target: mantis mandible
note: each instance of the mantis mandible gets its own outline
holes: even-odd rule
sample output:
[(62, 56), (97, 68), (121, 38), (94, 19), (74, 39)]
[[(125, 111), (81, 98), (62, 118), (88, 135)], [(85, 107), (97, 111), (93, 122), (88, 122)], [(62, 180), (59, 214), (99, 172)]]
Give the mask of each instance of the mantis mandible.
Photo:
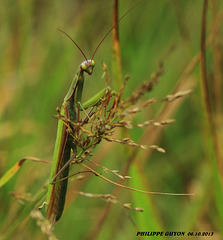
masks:
[[(68, 126), (65, 125), (61, 119), (59, 119), (57, 133), (50, 176), (50, 183), (48, 187), (46, 203), (47, 206), (46, 211), (46, 215), (50, 220), (52, 217), (52, 226), (59, 220), (63, 212), (64, 207), (68, 181), (67, 179), (69, 172), (69, 165), (74, 158), (76, 157), (77, 153), (77, 148), (68, 132)], [(125, 16), (139, 4), (145, 0), (141, 0), (128, 10), (118, 21), (115, 25), (113, 25), (97, 46), (90, 60), (87, 60), (85, 55), (81, 49), (77, 44), (68, 34), (61, 30), (60, 31), (70, 38), (72, 41), (80, 51), (86, 60), (80, 64), (69, 89), (65, 97), (60, 111), (60, 115), (65, 116), (73, 122), (77, 122), (80, 108), (84, 82), (84, 72), (90, 75), (92, 74), (95, 63), (93, 59), (98, 49), (101, 44), (110, 33)], [(97, 94), (90, 99), (87, 104), (89, 105), (93, 105), (103, 97), (108, 88), (105, 88)], [(73, 150), (73, 156), (70, 155)], [(85, 103), (83, 105), (87, 107)]]

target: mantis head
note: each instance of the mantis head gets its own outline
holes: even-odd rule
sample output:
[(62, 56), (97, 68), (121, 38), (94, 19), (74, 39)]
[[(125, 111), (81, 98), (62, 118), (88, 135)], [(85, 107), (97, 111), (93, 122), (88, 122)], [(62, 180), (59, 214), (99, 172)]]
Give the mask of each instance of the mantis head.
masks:
[(89, 74), (90, 76), (92, 74), (94, 66), (95, 66), (95, 64), (94, 60), (84, 60), (86, 61), (82, 62), (80, 66), (81, 70), (82, 70)]

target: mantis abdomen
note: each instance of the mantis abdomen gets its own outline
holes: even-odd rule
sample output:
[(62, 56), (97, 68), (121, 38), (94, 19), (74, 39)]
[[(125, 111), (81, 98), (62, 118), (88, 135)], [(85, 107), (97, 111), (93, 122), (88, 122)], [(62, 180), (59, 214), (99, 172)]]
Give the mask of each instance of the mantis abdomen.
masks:
[[(49, 187), (47, 197), (47, 203), (48, 205), (46, 211), (46, 215), (49, 219), (53, 215), (54, 221), (58, 221), (60, 218), (64, 209), (65, 199), (67, 189), (67, 185), (68, 179), (60, 180), (67, 177), (69, 173), (69, 167), (68, 167), (61, 172), (55, 180), (56, 184), (50, 184)], [(67, 131), (67, 127), (60, 118), (59, 118), (55, 147), (53, 159), (53, 165), (51, 169), (50, 180), (51, 182), (54, 177), (66, 163), (70, 158), (72, 147), (75, 152), (75, 146), (73, 146), (69, 135)], [(69, 118), (70, 118), (68, 109), (67, 102), (64, 102), (61, 109), (60, 114)]]

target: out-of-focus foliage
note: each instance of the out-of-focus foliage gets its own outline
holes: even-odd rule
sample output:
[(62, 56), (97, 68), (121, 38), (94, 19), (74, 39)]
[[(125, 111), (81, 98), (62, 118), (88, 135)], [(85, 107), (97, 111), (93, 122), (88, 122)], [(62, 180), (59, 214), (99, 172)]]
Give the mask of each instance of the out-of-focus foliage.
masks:
[[(132, 158), (132, 149), (113, 143), (103, 143), (95, 150), (92, 160), (111, 169), (118, 169), (122, 174), (127, 163), (131, 165), (127, 174), (131, 176), (131, 180), (125, 180), (124, 184), (149, 191), (183, 193), (195, 193), (195, 197), (181, 196), (151, 196), (119, 189), (117, 198), (123, 203), (131, 202), (133, 207), (145, 208), (143, 213), (130, 210), (127, 215), (122, 206), (115, 204), (111, 206), (99, 198), (88, 198), (75, 193), (79, 191), (101, 194), (115, 193), (114, 186), (92, 175), (81, 181), (74, 179), (70, 180), (65, 211), (60, 221), (55, 225), (54, 234), (59, 239), (136, 239), (136, 231), (133, 221), (140, 231), (215, 231), (214, 239), (221, 239), (223, 222), (217, 203), (221, 195), (212, 178), (221, 172), (221, 168), (215, 169), (209, 156), (208, 139), (204, 123), (205, 113), (201, 96), (199, 59), (201, 24), (203, 1), (165, 0), (150, 1), (146, 0), (121, 21), (119, 26), (122, 61), (123, 79), (126, 74), (131, 75), (124, 94), (127, 98), (144, 80), (149, 80), (152, 73), (157, 71), (159, 62), (164, 61), (165, 74), (159, 79), (159, 84), (145, 97), (161, 99), (177, 90), (194, 90), (189, 96), (171, 103), (157, 103), (148, 108), (135, 119), (135, 123), (141, 123), (149, 119), (164, 120), (168, 118), (176, 118), (176, 123), (160, 128), (153, 126), (144, 129), (136, 128), (128, 133), (134, 141), (149, 145), (156, 144), (166, 149), (166, 154), (158, 152), (139, 149)], [(22, 1), (2, 0), (0, 10), (0, 97), (0, 175), (25, 156), (33, 156), (51, 161), (56, 134), (57, 120), (52, 117), (56, 112), (55, 108), (61, 104), (79, 65), (84, 59), (73, 43), (56, 29), (63, 29), (78, 43), (85, 53), (90, 58), (95, 48), (112, 24), (112, 15), (113, 1), (91, 0), (44, 1), (40, 0)], [(41, 190), (49, 175), (51, 165), (40, 163), (26, 162), (19, 173), (8, 183), (0, 189), (0, 226), (1, 232), (6, 232), (32, 197)], [(207, 20), (207, 35), (212, 37), (207, 46), (207, 68), (216, 125), (218, 142), (222, 142), (222, 67), (223, 60), (222, 29), (222, 2), (217, 0), (209, 1)], [(110, 86), (113, 81), (111, 70), (112, 47), (110, 35), (100, 47), (95, 57), (96, 66), (93, 75), (86, 78), (83, 97), (86, 100), (105, 86), (105, 79), (100, 78), (103, 72), (101, 66), (102, 61), (106, 62), (111, 79)], [(22, 222), (13, 234), (13, 239), (47, 239), (47, 233), (42, 232), (37, 219), (41, 222), (41, 217), (33, 214)], [(120, 16), (136, 2), (132, 0), (120, 1)], [(11, 196), (10, 192), (20, 193), (20, 201)], [(113, 176), (103, 173), (108, 178)], [(174, 50), (168, 55), (174, 45)]]

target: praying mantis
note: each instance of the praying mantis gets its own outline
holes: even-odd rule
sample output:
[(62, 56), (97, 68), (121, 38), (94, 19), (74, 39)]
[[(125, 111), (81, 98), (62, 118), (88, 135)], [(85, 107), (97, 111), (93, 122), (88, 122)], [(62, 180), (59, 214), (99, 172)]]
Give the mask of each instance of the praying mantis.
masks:
[[(67, 177), (69, 173), (69, 165), (74, 158), (75, 158), (77, 154), (77, 150), (76, 145), (72, 142), (72, 138), (69, 134), (65, 125), (61, 119), (59, 119), (53, 159), (50, 176), (50, 183), (48, 187), (46, 203), (47, 206), (46, 211), (46, 216), (50, 219), (52, 216), (52, 225), (59, 220), (62, 214), (64, 207), (67, 188)], [(83, 52), (77, 44), (68, 34), (61, 30), (59, 30), (71, 39), (71, 40), (81, 52), (85, 59), (85, 61), (81, 63), (76, 73), (72, 83), (64, 99), (60, 112), (61, 115), (65, 116), (74, 122), (78, 122), (80, 108), (82, 107), (81, 103), (81, 99), (83, 90), (84, 80), (84, 74), (92, 75), (95, 64), (93, 59), (98, 49), (101, 44), (119, 22), (133, 9), (144, 0), (137, 3), (131, 8), (118, 20), (117, 24), (113, 25), (97, 46), (90, 60), (88, 60)], [(87, 103), (83, 104), (84, 108), (96, 104), (103, 97), (106, 92), (110, 91), (110, 87), (107, 87), (87, 101)], [(71, 149), (73, 152), (73, 156), (71, 156)], [(59, 180), (64, 179), (61, 181)]]

